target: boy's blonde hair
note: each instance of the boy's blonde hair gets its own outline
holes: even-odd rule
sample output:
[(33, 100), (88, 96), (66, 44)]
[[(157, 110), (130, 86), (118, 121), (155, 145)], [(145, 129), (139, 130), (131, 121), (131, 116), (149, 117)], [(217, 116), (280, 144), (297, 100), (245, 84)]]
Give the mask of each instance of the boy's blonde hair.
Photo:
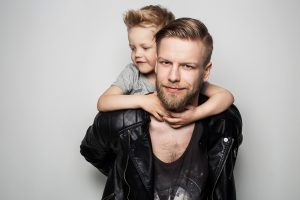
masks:
[(147, 27), (151, 26), (157, 28), (157, 31), (168, 24), (171, 21), (175, 19), (175, 17), (173, 13), (162, 7), (158, 5), (149, 5), (136, 10), (128, 10), (125, 14), (124, 12), (123, 18), (124, 22), (127, 27), (128, 30), (133, 27), (136, 26)]

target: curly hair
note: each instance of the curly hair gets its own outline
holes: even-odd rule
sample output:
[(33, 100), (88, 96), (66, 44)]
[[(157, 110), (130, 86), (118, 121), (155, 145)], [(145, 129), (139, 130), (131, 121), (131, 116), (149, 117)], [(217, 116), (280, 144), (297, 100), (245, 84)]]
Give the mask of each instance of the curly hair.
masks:
[(127, 29), (129, 29), (135, 26), (147, 27), (152, 26), (156, 28), (158, 30), (167, 25), (167, 24), (175, 19), (175, 17), (173, 13), (165, 8), (164, 8), (159, 5), (150, 5), (143, 7), (140, 9), (135, 10), (131, 9), (124, 13), (123, 18), (124, 22), (127, 27)]

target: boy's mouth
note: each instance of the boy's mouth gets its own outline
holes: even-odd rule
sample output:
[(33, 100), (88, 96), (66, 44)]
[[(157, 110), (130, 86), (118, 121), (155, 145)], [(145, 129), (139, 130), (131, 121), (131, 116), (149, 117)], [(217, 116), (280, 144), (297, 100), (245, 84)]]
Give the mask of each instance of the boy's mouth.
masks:
[(145, 61), (136, 61), (137, 64), (141, 64), (146, 63)]

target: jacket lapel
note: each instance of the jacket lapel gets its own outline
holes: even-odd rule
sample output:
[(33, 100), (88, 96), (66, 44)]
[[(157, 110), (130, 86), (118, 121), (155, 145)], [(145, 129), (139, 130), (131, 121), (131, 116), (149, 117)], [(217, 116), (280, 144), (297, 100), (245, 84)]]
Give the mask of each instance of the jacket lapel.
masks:
[(152, 148), (148, 132), (148, 126), (149, 125), (145, 124), (144, 125), (134, 128), (129, 131), (129, 135), (131, 142), (130, 141), (129, 151), (129, 155), (146, 189), (149, 193), (150, 196), (153, 196), (153, 173)]

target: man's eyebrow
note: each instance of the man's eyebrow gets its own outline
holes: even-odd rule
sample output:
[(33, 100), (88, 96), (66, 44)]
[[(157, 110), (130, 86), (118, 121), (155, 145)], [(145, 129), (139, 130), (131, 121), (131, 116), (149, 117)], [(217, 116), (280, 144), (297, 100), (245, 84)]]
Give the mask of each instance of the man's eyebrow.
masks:
[(199, 64), (195, 62), (184, 62), (179, 64), (183, 65), (187, 65), (185, 64), (191, 65), (193, 65), (197, 66)]
[(157, 58), (157, 62), (163, 62), (161, 61), (166, 62), (172, 63), (171, 62), (171, 61), (165, 58), (159, 57)]
[(169, 60), (162, 57), (159, 57), (156, 59), (160, 60), (158, 59)]
[[(196, 66), (200, 65), (196, 62), (181, 62), (180, 65), (188, 65), (186, 64), (190, 65), (194, 65)], [(171, 62), (167, 59), (162, 57), (158, 57), (157, 60), (162, 60)]]

